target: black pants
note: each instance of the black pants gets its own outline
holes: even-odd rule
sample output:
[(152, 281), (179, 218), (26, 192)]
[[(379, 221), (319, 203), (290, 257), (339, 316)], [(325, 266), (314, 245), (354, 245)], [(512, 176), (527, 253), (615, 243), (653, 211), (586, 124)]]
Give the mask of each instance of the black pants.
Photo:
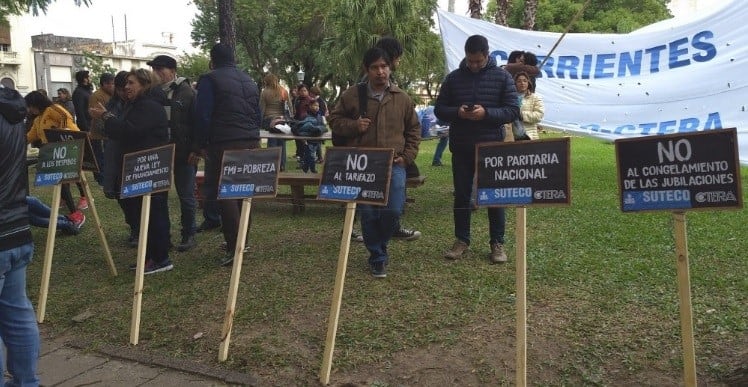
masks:
[[(228, 143), (209, 144), (207, 151), (208, 152), (205, 170), (205, 184), (211, 184), (214, 190), (213, 192), (218, 192), (218, 185), (221, 172), (221, 163), (223, 156), (223, 151), (228, 150), (254, 149), (259, 147), (259, 140), (248, 140), (244, 141), (236, 141)], [(238, 233), (242, 202), (242, 200), (230, 199), (219, 200), (219, 206), (224, 237), (227, 244), (227, 251), (232, 252), (235, 250)], [(206, 198), (207, 201), (212, 198)]]

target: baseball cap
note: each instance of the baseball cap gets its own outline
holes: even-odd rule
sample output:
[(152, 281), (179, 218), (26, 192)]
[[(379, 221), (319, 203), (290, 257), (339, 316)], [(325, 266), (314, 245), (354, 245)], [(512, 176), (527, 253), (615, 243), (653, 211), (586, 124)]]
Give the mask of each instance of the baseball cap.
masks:
[(172, 69), (176, 69), (177, 65), (176, 60), (170, 56), (162, 55), (158, 55), (152, 60), (145, 63), (152, 67), (163, 67)]

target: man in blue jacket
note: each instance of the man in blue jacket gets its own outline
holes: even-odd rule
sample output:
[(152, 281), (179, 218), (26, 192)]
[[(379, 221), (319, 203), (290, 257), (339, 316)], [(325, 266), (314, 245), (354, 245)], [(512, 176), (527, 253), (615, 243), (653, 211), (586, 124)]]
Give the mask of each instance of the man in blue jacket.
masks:
[[(246, 74), (236, 67), (233, 47), (218, 42), (210, 51), (210, 64), (212, 71), (201, 76), (198, 82), (195, 108), (198, 140), (207, 151), (205, 171), (205, 185), (210, 188), (206, 192), (216, 193), (221, 171), (221, 161), (225, 150), (258, 148), (260, 143), (259, 128), (261, 122), (259, 102), (259, 90), (257, 84)], [(219, 261), (222, 266), (232, 265), (238, 233), (242, 200), (220, 200), (219, 205), (223, 232), (226, 243), (226, 255)], [(205, 200), (217, 200), (213, 195)]]
[[(26, 201), (28, 177), (26, 166), (26, 138), (23, 120), (26, 115), (26, 104), (18, 92), (0, 85), (0, 166), (0, 181), (4, 182), (0, 188), (0, 337), (7, 350), (7, 370), (11, 376), (5, 385), (22, 386), (31, 386), (40, 384), (36, 374), (40, 346), (40, 339), (34, 311), (26, 293), (26, 268), (33, 256), (34, 247), (29, 224), (29, 215)], [(0, 350), (0, 375), (4, 375), (4, 367), (6, 363), (3, 359), (4, 351)]]
[[(497, 66), (496, 60), (488, 55), (489, 50), (487, 38), (480, 35), (473, 35), (468, 38), (465, 44), (465, 56), (458, 68), (446, 76), (442, 84), (435, 106), (435, 114), (438, 119), (450, 122), (449, 145), (452, 156), (452, 166), (454, 193), (453, 215), (456, 240), (451, 248), (445, 252), (444, 257), (451, 260), (460, 259), (466, 252), (470, 244), (471, 203), (476, 156), (476, 144), (484, 142), (504, 141), (504, 124), (511, 122), (519, 117), (518, 97), (513, 79), (509, 73)], [(489, 227), (491, 252), (489, 258), (492, 263), (502, 263), (507, 261), (504, 245), (505, 219), (505, 210), (501, 208), (488, 208)]]

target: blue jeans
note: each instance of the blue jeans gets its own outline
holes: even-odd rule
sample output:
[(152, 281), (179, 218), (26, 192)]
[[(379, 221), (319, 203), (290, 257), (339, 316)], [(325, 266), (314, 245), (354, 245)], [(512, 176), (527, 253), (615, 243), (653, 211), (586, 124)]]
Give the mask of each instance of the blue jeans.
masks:
[[(29, 210), (29, 220), (32, 226), (48, 228), (49, 223), (49, 218), (51, 214), (51, 209), (44, 203), (36, 197), (32, 196), (26, 196), (26, 200)], [(57, 221), (57, 228), (72, 233), (77, 233), (77, 229), (71, 220), (66, 217), (58, 214)]]
[(281, 147), (281, 159), (280, 164), (281, 172), (285, 170), (287, 154), (286, 149), (286, 140), (278, 139), (267, 139), (267, 148), (276, 147)]
[(183, 238), (193, 236), (196, 232), (196, 215), (197, 201), (195, 195), (195, 188), (197, 167), (189, 164), (185, 161), (176, 161), (174, 164), (174, 181), (176, 190), (180, 201), (181, 219), (181, 235)]
[(397, 165), (393, 165), (387, 206), (378, 206), (363, 204), (358, 206), (361, 222), (362, 232), (364, 239), (364, 243), (370, 254), (368, 261), (371, 266), (380, 262), (388, 263), (389, 259), (387, 251), (387, 245), (399, 224), (399, 220), (404, 208), (406, 196), (405, 191), (406, 175), (404, 167)]
[[(26, 267), (32, 259), (34, 247), (32, 243), (24, 245), (8, 250), (0, 251), (0, 336), (7, 349), (7, 370), (13, 377), (4, 386), (38, 386), (39, 380), (36, 376), (37, 365), (40, 349), (40, 338), (35, 314), (31, 303), (26, 294)], [(0, 351), (0, 376), (6, 363), (3, 360), (3, 351)]]
[[(454, 194), (453, 212), (454, 220), (454, 232), (456, 238), (470, 245), (471, 203), (471, 199), (473, 191), (475, 168), (475, 148), (468, 149), (452, 149), (452, 167)], [(500, 208), (493, 207), (487, 208), (488, 214), (490, 240), (489, 243), (504, 243), (505, 223), (505, 208)]]
[(445, 150), (449, 142), (449, 138), (447, 137), (440, 137), (437, 145), (435, 151), (432, 163), (440, 163), (443, 153)]

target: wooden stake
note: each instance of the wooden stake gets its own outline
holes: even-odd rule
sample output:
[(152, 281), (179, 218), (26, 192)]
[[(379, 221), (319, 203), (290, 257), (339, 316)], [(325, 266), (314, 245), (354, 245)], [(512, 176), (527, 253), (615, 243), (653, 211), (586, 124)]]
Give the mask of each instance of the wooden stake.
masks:
[(695, 360), (694, 338), (692, 321), (693, 319), (690, 286), (690, 280), (686, 222), (685, 211), (673, 212), (675, 245), (676, 251), (678, 285), (680, 308), (680, 316), (682, 343), (682, 347), (684, 358), (684, 381), (686, 387), (695, 387), (697, 383)]
[(516, 312), (517, 316), (516, 321), (516, 387), (525, 387), (527, 384), (526, 375), (527, 363), (526, 352), (527, 344), (526, 329), (527, 325), (526, 304), (526, 213), (526, 207), (517, 207), (516, 211)]
[(348, 256), (350, 248), (352, 230), (356, 206), (356, 202), (350, 202), (346, 204), (346, 215), (341, 239), (341, 243), (331, 307), (328, 322), (328, 327), (324, 353), (320, 373), (320, 381), (324, 386), (329, 384), (333, 354), (334, 350), (336, 335), (344, 285)]
[(95, 201), (84, 173), (81, 173), (81, 182), (94, 218), (95, 225), (105, 253), (106, 259), (110, 269), (110, 271), (113, 276), (117, 276), (118, 274), (105, 234), (103, 226), (101, 222), (95, 205)]
[(59, 213), (59, 209), (61, 194), (61, 184), (56, 184), (53, 188), (52, 194), (51, 213), (49, 218), (48, 231), (46, 242), (44, 260), (42, 272), (42, 279), (39, 297), (39, 304), (37, 310), (37, 320), (40, 324), (44, 321), (51, 271), (52, 262), (55, 244), (55, 239), (57, 227), (57, 218)]
[(233, 324), (234, 317), (243, 258), (243, 251), (245, 246), (252, 199), (250, 198), (244, 198), (242, 204), (239, 227), (234, 254), (233, 266), (224, 320), (218, 357), (219, 361), (226, 361), (228, 356), (228, 351)]
[(144, 273), (146, 257), (147, 240), (151, 200), (151, 194), (149, 193), (142, 197), (142, 201), (140, 221), (139, 241), (138, 246), (134, 287), (132, 315), (130, 337), (130, 343), (134, 345), (138, 345), (139, 335), (139, 328), (142, 305), (142, 296), (144, 285)]

